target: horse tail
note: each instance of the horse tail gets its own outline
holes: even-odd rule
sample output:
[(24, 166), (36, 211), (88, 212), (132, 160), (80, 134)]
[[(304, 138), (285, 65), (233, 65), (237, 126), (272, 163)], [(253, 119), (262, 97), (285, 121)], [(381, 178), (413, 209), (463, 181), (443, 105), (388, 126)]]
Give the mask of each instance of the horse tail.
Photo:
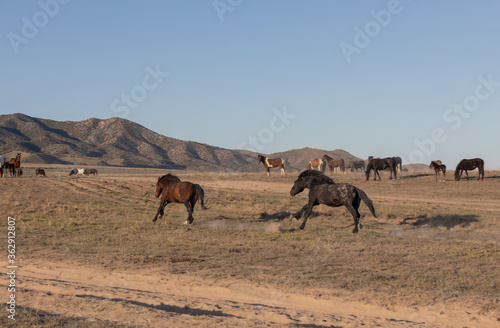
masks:
[(358, 194), (363, 201), (369, 209), (373, 216), (376, 217), (375, 211), (372, 200), (368, 197), (364, 191), (356, 187), (356, 190)]
[(207, 208), (204, 203), (204, 192), (200, 185), (198, 184), (194, 184), (195, 192), (195, 201), (200, 200), (201, 209), (206, 210)]

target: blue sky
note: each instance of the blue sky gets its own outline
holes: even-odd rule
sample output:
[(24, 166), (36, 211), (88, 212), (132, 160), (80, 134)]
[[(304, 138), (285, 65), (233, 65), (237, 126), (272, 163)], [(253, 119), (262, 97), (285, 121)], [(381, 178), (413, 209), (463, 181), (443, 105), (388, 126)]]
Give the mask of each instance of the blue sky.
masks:
[(488, 169), (500, 169), (499, 129), (500, 112), (500, 3), (496, 1), (306, 1), (209, 0), (205, 1), (93, 1), (61, 0), (19, 1), (7, 0), (0, 3), (0, 54), (1, 80), (0, 114), (22, 113), (47, 119), (79, 121), (93, 117), (104, 119), (117, 116), (128, 119), (166, 136), (232, 149), (243, 148), (268, 154), (298, 148), (344, 149), (357, 156), (402, 156), (405, 162), (429, 162), (438, 158), (452, 168), (463, 158), (482, 157)]

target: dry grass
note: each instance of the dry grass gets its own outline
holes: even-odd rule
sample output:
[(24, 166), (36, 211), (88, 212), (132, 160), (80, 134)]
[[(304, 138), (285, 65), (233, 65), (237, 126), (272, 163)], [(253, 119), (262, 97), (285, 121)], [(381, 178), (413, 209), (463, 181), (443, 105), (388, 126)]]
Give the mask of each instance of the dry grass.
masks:
[[(326, 299), (337, 296), (382, 305), (424, 306), (438, 302), (467, 304), (481, 313), (500, 310), (500, 172), (488, 172), (485, 181), (435, 182), (432, 174), (408, 175), (401, 180), (389, 181), (383, 174), (381, 182), (366, 181), (361, 173), (333, 176), (335, 182), (349, 182), (364, 190), (373, 200), (379, 218), (372, 218), (365, 206), (361, 206), (363, 228), (358, 235), (351, 234), (352, 218), (344, 208), (316, 207), (314, 216), (303, 231), (298, 230), (299, 223), (289, 219), (307, 200), (306, 194), (291, 198), (288, 193), (296, 176), (266, 178), (264, 174), (180, 174), (181, 179), (202, 184), (209, 202), (209, 210), (195, 209), (195, 226), (182, 225), (187, 215), (183, 205), (168, 205), (164, 219), (155, 223), (151, 222), (159, 202), (153, 195), (157, 171), (101, 171), (98, 177), (69, 177), (54, 170), (47, 178), (27, 177), (1, 180), (0, 202), (3, 214), (16, 217), (17, 257), (26, 262), (33, 258), (43, 258), (54, 261), (73, 261), (123, 269), (142, 267), (160, 268), (171, 274), (188, 274), (220, 280), (236, 279), (257, 285), (261, 283)], [(6, 229), (6, 220), (2, 220), (2, 229)]]

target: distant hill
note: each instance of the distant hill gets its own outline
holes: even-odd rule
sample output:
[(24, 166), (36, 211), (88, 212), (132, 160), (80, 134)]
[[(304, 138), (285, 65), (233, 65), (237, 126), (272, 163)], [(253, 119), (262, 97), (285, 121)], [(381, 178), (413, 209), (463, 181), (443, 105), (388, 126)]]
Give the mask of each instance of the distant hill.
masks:
[[(22, 153), (22, 163), (84, 165), (104, 165), (130, 167), (143, 167), (173, 169), (186, 169), (204, 171), (238, 171), (255, 172), (264, 170), (262, 164), (258, 163), (255, 153), (243, 150), (231, 150), (190, 141), (185, 141), (163, 136), (127, 119), (113, 118), (104, 120), (93, 118), (82, 121), (67, 121), (63, 122), (31, 117), (23, 114), (13, 114), (9, 115), (0, 115), (0, 154), (6, 157), (15, 155), (18, 151)], [(342, 150), (327, 151), (316, 149), (304, 148), (268, 155), (269, 158), (280, 157), (286, 159), (288, 171), (297, 171), (305, 169), (310, 159), (328, 154), (333, 157), (351, 159), (358, 158)]]

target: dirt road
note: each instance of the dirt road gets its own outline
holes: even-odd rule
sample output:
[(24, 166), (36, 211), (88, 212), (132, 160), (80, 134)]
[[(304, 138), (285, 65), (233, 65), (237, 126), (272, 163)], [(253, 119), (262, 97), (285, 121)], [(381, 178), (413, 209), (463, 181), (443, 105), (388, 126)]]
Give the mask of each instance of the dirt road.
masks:
[(237, 280), (229, 281), (210, 281), (187, 275), (172, 275), (156, 269), (112, 270), (103, 267), (82, 265), (75, 263), (57, 263), (31, 261), (19, 267), (19, 278), (24, 306), (60, 315), (103, 320), (133, 326), (156, 327), (221, 327), (274, 326), (346, 327), (498, 327), (498, 321), (494, 318), (482, 317), (468, 313), (466, 308), (456, 305), (435, 305), (423, 308), (384, 308), (359, 302), (351, 302), (336, 298), (323, 298), (284, 292), (268, 286), (253, 286)]

